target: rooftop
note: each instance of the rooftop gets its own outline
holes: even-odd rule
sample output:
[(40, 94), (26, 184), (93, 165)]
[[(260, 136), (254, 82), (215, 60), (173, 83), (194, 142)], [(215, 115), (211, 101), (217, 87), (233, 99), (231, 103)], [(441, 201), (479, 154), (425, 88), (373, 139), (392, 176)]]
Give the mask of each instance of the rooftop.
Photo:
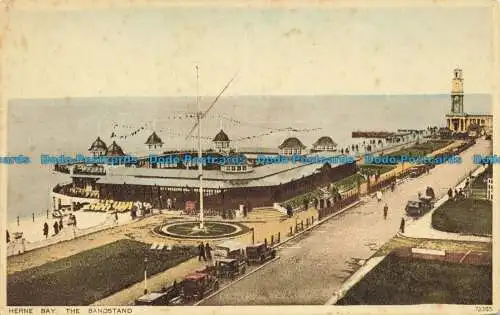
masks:
[(226, 141), (226, 142), (230, 141), (230, 140), (227, 134), (222, 130), (220, 130), (218, 134), (214, 137), (213, 141), (216, 142), (221, 142)]
[(288, 137), (279, 147), (279, 149), (287, 148), (300, 149), (305, 149), (306, 147), (298, 138), (294, 137)]
[[(283, 164), (270, 164), (257, 167), (250, 173), (225, 173), (218, 170), (204, 170), (203, 187), (216, 189), (242, 187), (273, 186), (300, 179), (318, 172), (323, 165), (318, 163), (302, 164), (285, 163)], [(108, 175), (98, 180), (99, 184), (116, 184), (145, 185), (150, 186), (152, 185), (174, 187), (199, 187), (198, 170), (170, 169), (132, 168), (128, 167), (110, 168)]]
[(100, 149), (103, 150), (107, 150), (107, 147), (104, 141), (99, 137), (96, 137), (98, 138), (94, 141), (89, 149), (89, 151), (92, 151)]
[(156, 133), (157, 132), (153, 132), (148, 138), (145, 144), (152, 145), (159, 144), (163, 144), (162, 140), (161, 139)]

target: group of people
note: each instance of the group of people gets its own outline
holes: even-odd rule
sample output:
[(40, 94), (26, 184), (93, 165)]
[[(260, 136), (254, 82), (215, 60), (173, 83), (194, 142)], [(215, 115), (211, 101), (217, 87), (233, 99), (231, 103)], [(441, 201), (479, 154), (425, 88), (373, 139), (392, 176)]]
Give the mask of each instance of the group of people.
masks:
[(138, 215), (137, 212), (140, 211), (141, 211), (143, 216), (145, 216), (149, 214), (152, 214), (153, 207), (150, 203), (137, 201), (139, 202), (137, 202), (134, 203), (130, 211), (131, 217), (134, 221), (136, 219)]
[(198, 257), (200, 262), (203, 258), (203, 261), (208, 262), (206, 261), (211, 262), (212, 260), (212, 249), (209, 244), (208, 241), (204, 246), (203, 242), (199, 242), (201, 243), (198, 246), (198, 250), (199, 254)]
[[(54, 233), (53, 236), (57, 235), (63, 230), (64, 226), (62, 216), (58, 221), (54, 221), (53, 228)], [(77, 223), (76, 217), (73, 213), (69, 214), (67, 225), (76, 227)], [(49, 226), (47, 222), (45, 222), (43, 226), (43, 234), (46, 238), (47, 239), (49, 235)]]
[(449, 199), (455, 201), (459, 200), (463, 200), (467, 198), (467, 190), (466, 190), (463, 188), (455, 189), (454, 191), (450, 188), (448, 191), (448, 195)]
[(176, 198), (173, 198), (173, 199), (169, 197), (168, 199), (167, 197), (167, 203), (166, 208), (169, 210), (175, 209), (176, 208), (176, 204), (177, 202)]

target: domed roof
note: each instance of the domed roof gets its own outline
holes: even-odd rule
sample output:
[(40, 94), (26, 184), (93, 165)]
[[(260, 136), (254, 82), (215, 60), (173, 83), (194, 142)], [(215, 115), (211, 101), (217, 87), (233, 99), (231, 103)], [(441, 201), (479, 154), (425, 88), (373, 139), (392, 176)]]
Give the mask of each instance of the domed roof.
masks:
[(113, 142), (108, 148), (107, 156), (123, 156), (125, 155), (121, 147), (114, 141)]
[(150, 145), (163, 144), (162, 140), (161, 139), (156, 133), (157, 132), (153, 132), (148, 138), (145, 144)]
[(336, 147), (337, 145), (338, 144), (334, 142), (332, 138), (327, 136), (322, 136), (324, 137), (320, 137), (314, 144), (314, 146), (331, 146)]
[(215, 142), (230, 141), (230, 140), (227, 134), (222, 130), (220, 130), (218, 134), (217, 134), (213, 140)]
[(295, 149), (296, 148), (305, 149), (306, 147), (298, 138), (294, 137), (289, 137), (277, 148), (281, 149), (286, 148), (291, 148)]
[(102, 150), (106, 150), (107, 148), (107, 146), (104, 141), (101, 140), (100, 137), (96, 137), (98, 138), (94, 141), (89, 149), (89, 151)]

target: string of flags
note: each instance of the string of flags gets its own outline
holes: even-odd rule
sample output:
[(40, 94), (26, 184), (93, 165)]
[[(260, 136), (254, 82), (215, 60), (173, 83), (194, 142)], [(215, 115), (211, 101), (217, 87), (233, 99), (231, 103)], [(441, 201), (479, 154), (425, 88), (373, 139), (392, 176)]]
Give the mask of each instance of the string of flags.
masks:
[(282, 132), (290, 132), (288, 131), (295, 132), (309, 132), (321, 130), (323, 128), (310, 128), (300, 129), (289, 127), (286, 128), (274, 129), (268, 132), (263, 133), (256, 135), (238, 138), (233, 140), (236, 141), (244, 141), (271, 135), (274, 134)]
[[(162, 129), (152, 128), (154, 122), (146, 122), (139, 126), (135, 126), (127, 124), (120, 124), (114, 121), (113, 125), (113, 129), (110, 136), (111, 139), (125, 139), (139, 135), (143, 135), (144, 131), (149, 131), (153, 129), (158, 133), (169, 136), (178, 137), (186, 137), (187, 133), (183, 133), (161, 128)], [(272, 128), (241, 121), (222, 115), (208, 115), (204, 118), (223, 119), (230, 122), (234, 125), (249, 125), (266, 129), (269, 131), (260, 134), (232, 139), (235, 142), (255, 139), (283, 132), (309, 132), (321, 130), (323, 128), (304, 128), (300, 129), (291, 127), (281, 128)], [(196, 113), (175, 113), (168, 116), (162, 116), (162, 120), (191, 120), (196, 118)], [(212, 140), (212, 137), (201, 136), (201, 138), (205, 140)], [(194, 139), (198, 137), (194, 135), (189, 137)], [(118, 133), (117, 129), (126, 131)]]

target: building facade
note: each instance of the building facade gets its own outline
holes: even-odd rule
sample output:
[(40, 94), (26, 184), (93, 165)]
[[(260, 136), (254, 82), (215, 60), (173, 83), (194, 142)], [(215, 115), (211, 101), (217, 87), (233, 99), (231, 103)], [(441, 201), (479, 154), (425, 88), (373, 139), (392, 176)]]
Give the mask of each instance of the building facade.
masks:
[(478, 132), (480, 135), (487, 134), (491, 135), (493, 130), (493, 115), (485, 114), (469, 114), (464, 112), (464, 82), (462, 69), (456, 68), (453, 72), (451, 96), (451, 108), (450, 113), (446, 115), (447, 128), (456, 133), (464, 133), (473, 132), (475, 136)]

